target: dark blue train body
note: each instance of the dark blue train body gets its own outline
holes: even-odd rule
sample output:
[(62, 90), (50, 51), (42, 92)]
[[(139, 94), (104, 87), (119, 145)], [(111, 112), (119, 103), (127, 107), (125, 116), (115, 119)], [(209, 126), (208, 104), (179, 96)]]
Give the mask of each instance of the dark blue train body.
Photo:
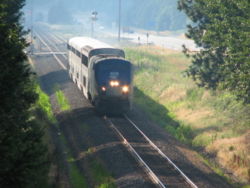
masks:
[(132, 105), (133, 86), (132, 65), (129, 61), (125, 60), (125, 55), (123, 50), (115, 48), (94, 39), (79, 37), (70, 40), (68, 45), (69, 53), (69, 73), (74, 82), (76, 82), (78, 86), (83, 92), (86, 97), (90, 100), (95, 107), (98, 112), (105, 113), (120, 114), (125, 112), (131, 109)]

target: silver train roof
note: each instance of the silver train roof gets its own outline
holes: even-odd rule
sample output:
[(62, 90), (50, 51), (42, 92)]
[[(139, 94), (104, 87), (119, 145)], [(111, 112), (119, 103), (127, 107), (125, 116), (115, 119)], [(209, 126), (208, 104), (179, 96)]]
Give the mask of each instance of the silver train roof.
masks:
[(95, 39), (87, 37), (74, 37), (69, 40), (68, 44), (87, 56), (91, 56), (105, 53), (112, 54), (122, 57), (125, 57), (124, 51), (120, 49), (114, 48), (114, 47), (110, 45)]

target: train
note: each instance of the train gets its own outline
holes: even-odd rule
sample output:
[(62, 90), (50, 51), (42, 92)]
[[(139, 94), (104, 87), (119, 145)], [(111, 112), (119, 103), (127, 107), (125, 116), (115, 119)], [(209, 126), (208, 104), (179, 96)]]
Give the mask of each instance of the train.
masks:
[(132, 109), (133, 87), (133, 76), (132, 63), (125, 59), (125, 54), (124, 50), (117, 48), (93, 38), (83, 37), (74, 37), (69, 40), (67, 44), (68, 54), (68, 72), (70, 77), (73, 81), (83, 93), (83, 94), (93, 105), (98, 113), (105, 114), (122, 114), (127, 112)]

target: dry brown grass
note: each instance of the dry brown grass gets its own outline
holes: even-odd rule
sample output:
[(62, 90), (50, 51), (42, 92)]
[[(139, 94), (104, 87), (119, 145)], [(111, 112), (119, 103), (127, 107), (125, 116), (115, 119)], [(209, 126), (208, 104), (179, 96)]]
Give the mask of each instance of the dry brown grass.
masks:
[(182, 52), (174, 50), (168, 49), (158, 46), (141, 46), (139, 47), (135, 47), (139, 50), (148, 53), (152, 55), (160, 56), (164, 58), (168, 63), (168, 65), (173, 65), (171, 66), (175, 68), (175, 72), (178, 72), (179, 74), (187, 69), (190, 63), (190, 60), (186, 58), (184, 54)]
[[(157, 101), (168, 109), (168, 115), (182, 124), (191, 128), (194, 137), (190, 139), (190, 143), (196, 147), (201, 147), (205, 149), (211, 158), (217, 160), (219, 165), (223, 166), (230, 171), (239, 177), (238, 181), (250, 179), (250, 171), (249, 156), (250, 150), (248, 142), (250, 142), (250, 130), (246, 128), (248, 119), (243, 117), (245, 113), (243, 107), (234, 100), (232, 94), (221, 92), (213, 92), (203, 89), (198, 88), (190, 78), (184, 77), (182, 73), (190, 63), (191, 60), (187, 58), (180, 52), (159, 47), (145, 46), (140, 46), (130, 51), (132, 59), (138, 59), (145, 58), (143, 64), (146, 68), (140, 72), (135, 77), (135, 82), (144, 93)], [(248, 130), (248, 134), (241, 136), (243, 130)], [(242, 120), (236, 115), (242, 112)], [(156, 118), (163, 119), (160, 115)], [(151, 108), (157, 111), (157, 107)], [(147, 82), (144, 81), (146, 77)]]
[(177, 110), (176, 114), (178, 118), (179, 119), (183, 121), (189, 122), (188, 123), (193, 125), (192, 128), (202, 128), (206, 125), (200, 123), (201, 120), (205, 118), (207, 118), (213, 116), (214, 112), (210, 109), (208, 108), (190, 109), (185, 108), (181, 108)]
[(249, 177), (248, 171), (250, 168), (250, 130), (243, 135), (235, 138), (233, 138), (219, 139), (213, 142), (213, 143), (206, 147), (207, 152), (216, 154), (216, 159), (220, 164), (224, 166), (224, 168), (230, 169), (236, 176), (242, 179), (242, 180), (246, 182), (250, 180)]
[(179, 72), (183, 72), (183, 71), (187, 70), (188, 66), (190, 63), (190, 61), (188, 60), (184, 61), (182, 58), (178, 58), (178, 59), (174, 56), (170, 57), (168, 57), (168, 59), (169, 63), (175, 66)]
[(164, 56), (176, 54), (180, 54), (180, 51), (173, 50), (164, 48), (163, 47), (155, 46), (141, 46), (136, 48), (138, 48), (138, 49), (149, 53), (153, 55), (159, 55)]
[(160, 94), (160, 99), (165, 100), (169, 100), (167, 101), (174, 102), (180, 100), (186, 96), (186, 90), (182, 88), (174, 86), (172, 86), (163, 91), (161, 95)]

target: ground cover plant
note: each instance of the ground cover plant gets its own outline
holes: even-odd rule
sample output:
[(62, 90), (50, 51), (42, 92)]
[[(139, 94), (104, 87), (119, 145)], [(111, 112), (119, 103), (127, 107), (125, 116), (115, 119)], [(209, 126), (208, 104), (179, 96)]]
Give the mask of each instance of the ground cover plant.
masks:
[(61, 111), (65, 111), (70, 109), (70, 107), (69, 103), (62, 90), (58, 89), (57, 91), (56, 89), (55, 95), (56, 93), (56, 98), (61, 110)]
[(250, 155), (249, 148), (250, 128), (250, 106), (236, 100), (235, 96), (226, 91), (209, 91), (203, 88), (199, 88), (190, 78), (186, 77), (184, 72), (190, 64), (190, 60), (183, 54), (179, 52), (167, 50), (155, 47), (138, 47), (134, 48), (127, 48), (126, 52), (128, 59), (134, 63), (135, 71), (134, 81), (135, 83), (135, 103), (142, 108), (156, 121), (169, 132), (174, 135), (178, 139), (191, 145), (200, 151), (204, 152), (210, 156), (220, 165), (234, 173), (241, 181), (247, 183), (250, 179)]
[[(37, 103), (42, 112), (44, 117), (51, 123), (51, 126), (54, 126), (57, 130), (57, 135), (62, 147), (62, 151), (64, 151), (65, 159), (60, 159), (64, 157), (59, 157), (58, 161), (52, 161), (58, 166), (59, 170), (66, 168), (69, 178), (69, 184), (74, 188), (86, 188), (90, 186), (88, 181), (86, 177), (86, 173), (79, 167), (79, 162), (74, 155), (74, 151), (71, 149), (69, 141), (61, 130), (60, 125), (53, 113), (53, 108), (50, 101), (50, 97), (44, 92), (42, 90), (38, 85), (36, 90), (39, 96)], [(116, 188), (114, 180), (110, 174), (105, 168), (101, 161), (93, 155), (95, 154), (90, 147), (86, 152), (86, 156), (88, 161), (88, 169), (90, 170), (89, 174), (94, 182), (96, 188)], [(55, 95), (56, 101), (62, 112), (67, 116), (71, 116), (70, 112), (71, 114), (69, 102), (58, 84), (53, 85), (53, 90)], [(89, 125), (85, 124), (81, 127), (82, 131), (88, 131), (88, 126)], [(54, 182), (54, 185), (60, 186), (60, 183)], [(51, 181), (56, 181), (50, 176)], [(56, 146), (52, 146), (52, 149)], [(55, 151), (51, 151), (52, 154)]]
[[(63, 134), (59, 134), (59, 139), (62, 145), (61, 146), (66, 153), (65, 152), (68, 168), (69, 177), (70, 185), (74, 188), (83, 188), (87, 187), (87, 184), (85, 179), (83, 175), (79, 170), (77, 166), (76, 162), (69, 147), (68, 148), (68, 143), (64, 135)], [(49, 126), (54, 126), (59, 130), (61, 129), (60, 128), (57, 120), (53, 113), (53, 110), (52, 105), (50, 101), (50, 97), (41, 89), (39, 85), (37, 85), (36, 91), (39, 97), (38, 98), (37, 104), (40, 110), (41, 110), (40, 117), (44, 117), (43, 122), (49, 121), (48, 122)], [(46, 136), (48, 140), (50, 148), (50, 153), (54, 155), (52, 158), (56, 158), (56, 156), (54, 156), (59, 154), (54, 153), (55, 147), (52, 140), (50, 131), (52, 131), (49, 127), (45, 127), (47, 128), (46, 132), (47, 134)], [(54, 88), (56, 95), (57, 93), (61, 93), (58, 98), (58, 95), (57, 97), (57, 101), (60, 105), (62, 112), (65, 105), (64, 102), (62, 102), (65, 97), (62, 92), (57, 84)], [(59, 169), (64, 168), (65, 162), (64, 164), (61, 160), (63, 159), (57, 159), (57, 161), (52, 161), (53, 165), (57, 165)], [(49, 185), (52, 186), (54, 182), (55, 187), (56, 186), (60, 186), (60, 182), (56, 182), (55, 177), (50, 177), (50, 181), (53, 182), (53, 183)], [(56, 173), (54, 172), (50, 172), (50, 174), (52, 173)]]

